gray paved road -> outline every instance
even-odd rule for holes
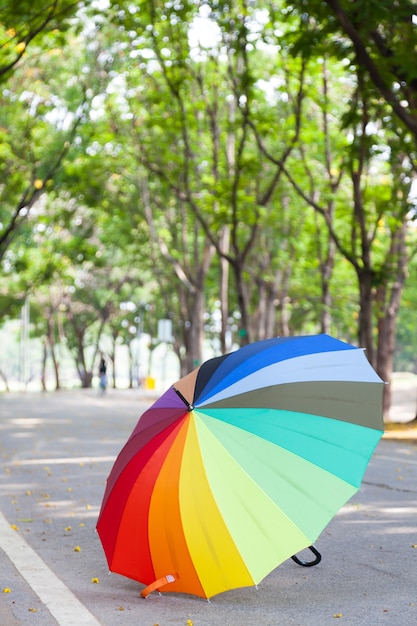
[[[45,395],[3,395],[0,401],[0,626],[32,625],[47,626],[155,626],[294,626],[325,626],[337,623],[352,626],[409,626],[417,623],[417,444],[382,440],[369,465],[362,488],[331,522],[316,543],[324,558],[317,567],[303,568],[288,560],[269,575],[256,590],[252,588],[235,590],[213,598],[210,603],[190,596],[168,594],[161,596],[153,593],[146,601],[139,597],[141,585],[114,574],[109,575],[95,526],[106,479],[116,455],[149,402],[136,392],[110,392],[103,399],[92,391]]]

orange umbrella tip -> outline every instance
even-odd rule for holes
[[[140,594],[144,599],[152,592],[167,584],[174,582],[175,580],[179,578],[178,574],[168,574],[160,578],[149,585],[142,590]]]

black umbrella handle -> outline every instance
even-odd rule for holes
[[[187,400],[181,392],[174,386],[173,387],[173,388],[176,393],[184,403],[186,405],[188,413],[189,412],[191,412],[194,408],[194,406],[187,401]]]
[[[300,559],[296,556],[295,555],[291,557],[294,561],[295,562],[300,565],[306,567],[311,567],[318,564],[321,561],[322,557],[321,555],[315,547],[316,546],[309,546],[309,549],[312,551],[316,558],[314,560],[310,561],[304,561]]]

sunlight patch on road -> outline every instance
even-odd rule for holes
[[[18,426],[22,426],[27,428],[29,427],[33,428],[33,427],[45,424],[49,426],[52,424],[57,424],[61,425],[66,423],[70,423],[70,419],[61,418],[54,420],[50,418],[34,418],[25,417],[21,418],[12,418],[8,421],[12,424]]]

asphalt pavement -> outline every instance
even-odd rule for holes
[[[258,587],[233,590],[214,597],[209,601],[186,595],[153,593],[145,600],[140,597],[141,585],[116,574],[109,574],[103,551],[95,527],[107,476],[117,454],[126,441],[141,414],[153,400],[138,391],[108,391],[103,398],[94,390],[44,394],[0,394],[0,626],[36,625],[43,626],[263,626],[326,626],[338,623],[347,626],[409,626],[417,623],[417,446],[414,439],[384,438],[379,444],[366,472],[361,489],[340,511],[315,543],[322,556],[321,564],[305,569],[289,560],[268,575]]]

